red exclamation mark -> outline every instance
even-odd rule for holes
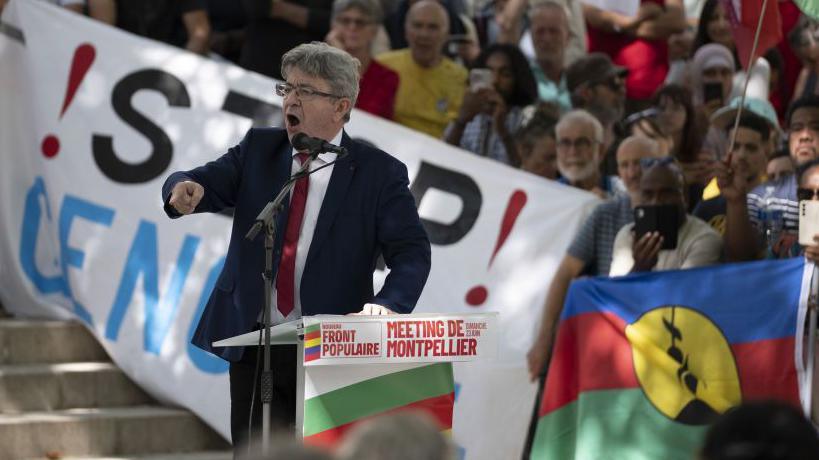
[[[514,191],[510,198],[501,224],[500,233],[497,240],[496,245],[489,262],[488,267],[491,267],[495,257],[505,242],[510,233],[516,221],[527,201],[527,196],[524,191],[519,189]],[[471,306],[477,307],[483,304],[486,300],[488,296],[488,291],[486,287],[482,285],[478,285],[469,290],[466,296],[466,303]]]
[[[66,92],[59,118],[61,119],[73,100],[77,90],[91,66],[95,58],[95,48],[90,43],[84,43],[77,47],[74,53],[70,70]],[[59,139],[53,134],[48,134],[43,140],[41,144],[41,150],[43,155],[48,158],[53,158],[59,153],[60,147]]]

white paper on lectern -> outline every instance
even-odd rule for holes
[[[637,12],[639,8],[640,0],[582,0],[582,2],[591,6],[594,6],[603,10],[610,11],[626,15],[627,16],[636,16]]]

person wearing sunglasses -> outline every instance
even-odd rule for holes
[[[726,215],[725,240],[726,256],[729,261],[742,261],[763,258],[782,258],[798,256],[800,250],[796,244],[798,230],[798,215],[797,176],[791,175],[750,188],[747,176],[719,161],[716,165],[717,180],[722,194],[726,199]],[[792,104],[788,112],[788,145],[791,158],[797,167],[819,158],[819,96],[812,95],[801,98]]]
[[[385,152],[351,139],[343,129],[358,96],[359,62],[344,51],[321,42],[299,45],[282,56],[282,71],[286,81],[275,86],[282,101],[286,128],[251,128],[240,143],[204,166],[170,174],[161,192],[169,218],[195,213],[234,209],[233,228],[225,263],[193,336],[191,343],[230,362],[231,430],[234,444],[246,440],[251,407],[261,408],[260,400],[251,401],[257,364],[257,348],[213,348],[212,342],[260,329],[261,307],[270,308],[273,325],[292,321],[307,315],[361,313],[371,315],[412,312],[425,284],[431,265],[430,243],[418,216],[405,165]],[[262,210],[280,191],[289,177],[305,168],[312,173],[297,180],[287,205],[277,216],[277,237],[274,245],[273,270],[266,278],[274,291],[269,306],[264,303],[265,280],[258,275],[265,273],[264,238],[244,239]],[[273,401],[271,412],[274,428],[292,429],[295,419],[296,383],[296,350],[294,345],[273,348],[274,377],[273,392],[282,396]],[[297,151],[290,143],[301,133],[347,149],[344,157],[326,151],[309,157],[306,150]],[[372,276],[381,255],[390,271],[379,293],[374,294]],[[255,410],[253,425],[258,428],[262,419],[260,410]]]
[[[798,181],[797,196],[799,201],[819,201],[819,158],[808,162],[800,166],[797,172]],[[819,262],[819,233],[812,238],[815,244],[804,247],[804,254],[807,259],[814,262]]]
[[[397,73],[381,64],[372,57],[371,50],[383,17],[381,7],[377,0],[336,0],[333,5],[333,14],[331,30],[325,40],[329,44],[346,51],[361,62],[362,72],[359,95],[355,107],[386,119],[393,119],[395,98],[399,83],[399,77]]]
[[[614,65],[610,57],[602,53],[592,53],[579,59],[570,65],[566,72],[567,85],[570,92],[573,107],[586,110],[596,117],[604,127],[604,146],[607,150],[612,145],[614,138],[614,125],[623,118],[626,94],[625,79],[628,74],[628,69]]]

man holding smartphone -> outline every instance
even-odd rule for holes
[[[612,259],[612,248],[615,236],[621,227],[633,221],[632,205],[638,198],[640,178],[642,173],[641,160],[645,158],[660,157],[659,145],[648,137],[632,136],[624,140],[617,149],[618,174],[628,193],[616,195],[613,199],[604,202],[597,206],[583,224],[563,257],[551,282],[543,308],[541,323],[535,341],[527,354],[527,362],[531,381],[535,380],[545,371],[567,290],[572,280],[583,275],[598,276],[605,276],[609,271]]]
[[[612,263],[609,276],[618,276],[636,272],[684,269],[719,263],[722,251],[722,239],[708,224],[693,216],[686,215],[685,186],[681,170],[671,157],[657,159],[649,158],[642,161],[643,173],[640,181],[639,196],[639,205],[635,210],[635,223],[624,226],[618,233],[614,242]]]

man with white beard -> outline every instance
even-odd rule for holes
[[[602,177],[599,166],[604,153],[604,130],[600,122],[588,111],[580,109],[568,112],[556,124],[557,167],[561,176],[559,182],[589,191],[604,199],[609,197],[622,188],[615,177]]]

